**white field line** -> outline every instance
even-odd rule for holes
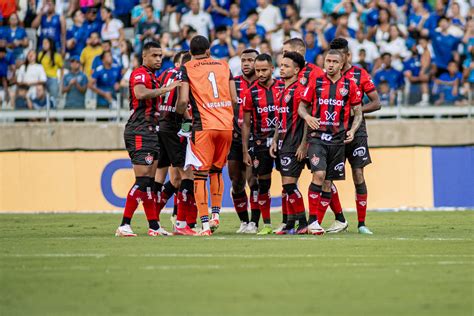
[[[108,257],[112,258],[127,257],[135,258],[139,257],[144,258],[231,258],[254,259],[277,258],[285,259],[300,258],[402,258],[474,258],[474,254],[385,254],[358,255],[344,254],[339,255],[335,254],[225,254],[203,253],[173,253],[139,254],[134,254],[114,255],[102,253],[39,253],[35,254],[0,254],[0,258],[75,258],[86,257],[99,259]]]
[[[116,210],[82,210],[78,211],[58,210],[54,211],[50,210],[20,211],[16,210],[15,211],[9,210],[0,210],[0,214],[123,214],[123,210],[114,209]],[[392,212],[409,211],[413,212],[434,211],[450,211],[448,212],[457,211],[474,211],[474,207],[472,208],[458,207],[449,207],[427,208],[415,207],[411,208],[407,207],[402,207],[398,208],[386,208],[368,209],[369,212]],[[226,207],[221,210],[222,213],[235,213],[234,208],[230,207]],[[271,210],[272,213],[277,213],[281,212],[281,207],[272,207]],[[164,208],[161,213],[172,214],[172,208]],[[355,209],[349,208],[344,210],[344,212],[355,212]],[[137,211],[137,213],[143,213],[143,211]]]

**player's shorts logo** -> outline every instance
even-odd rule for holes
[[[343,95],[343,97],[347,95],[349,91],[347,89],[343,88],[342,87],[339,91],[341,95],[342,97]]]
[[[332,140],[332,135],[326,133],[322,133],[321,138],[321,140],[326,141],[328,142]]]
[[[154,159],[152,155],[149,152],[145,158],[145,160],[146,164],[150,165],[152,164]]]
[[[311,161],[311,164],[316,167],[319,164],[320,158],[318,157],[314,154],[313,155],[310,161]]]
[[[353,153],[354,158],[355,157],[357,156],[361,157],[365,156],[366,152],[366,148],[362,146],[357,148],[356,148]]]
[[[257,159],[256,158],[253,162],[253,164],[254,168],[258,168],[259,164],[259,160]]]
[[[290,165],[291,161],[291,158],[289,157],[282,157],[281,160],[281,165],[286,167],[286,166]]]
[[[342,163],[337,164],[334,168],[335,171],[339,171],[339,172],[343,171],[344,167],[344,162],[340,162]]]

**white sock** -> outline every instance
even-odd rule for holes
[[[186,227],[187,224],[186,221],[177,221],[176,223],[176,227],[181,229]]]
[[[209,222],[203,222],[202,224],[203,230],[209,230],[210,229]]]

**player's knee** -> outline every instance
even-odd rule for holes
[[[210,170],[209,173],[210,175],[215,174],[220,174],[222,173],[222,169],[220,169],[214,168]]]
[[[322,186],[325,178],[325,173],[321,171],[318,171],[313,173],[313,177],[312,182],[317,184]]]
[[[259,179],[259,193],[261,194],[265,194],[269,192],[271,185],[271,179]]]
[[[328,180],[324,180],[322,188],[324,192],[331,192],[332,181]]]
[[[362,168],[354,168],[352,171],[354,184],[356,185],[365,182],[365,180],[363,170]]]
[[[296,191],[297,190],[297,186],[296,183],[293,183],[289,184],[285,184],[284,183],[283,188],[287,194],[290,194]]]
[[[135,182],[134,186],[136,186],[138,190],[145,192],[147,191],[147,187],[149,187],[153,188],[155,182],[153,177],[140,176],[135,178]]]
[[[357,184],[355,185],[356,193],[362,195],[367,194],[367,187],[365,182],[361,182],[363,183]]]

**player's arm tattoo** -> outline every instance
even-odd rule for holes
[[[179,96],[176,107],[176,112],[179,114],[183,114],[186,110],[189,103],[189,84],[186,82],[182,82],[181,86],[179,88]]]
[[[354,132],[358,129],[362,121],[363,116],[362,115],[362,107],[361,105],[357,105],[352,108],[354,112],[354,120],[352,124],[351,130]]]
[[[365,113],[369,113],[373,112],[378,111],[381,107],[380,99],[377,91],[375,90],[368,94],[370,101],[362,106],[362,112]]]

